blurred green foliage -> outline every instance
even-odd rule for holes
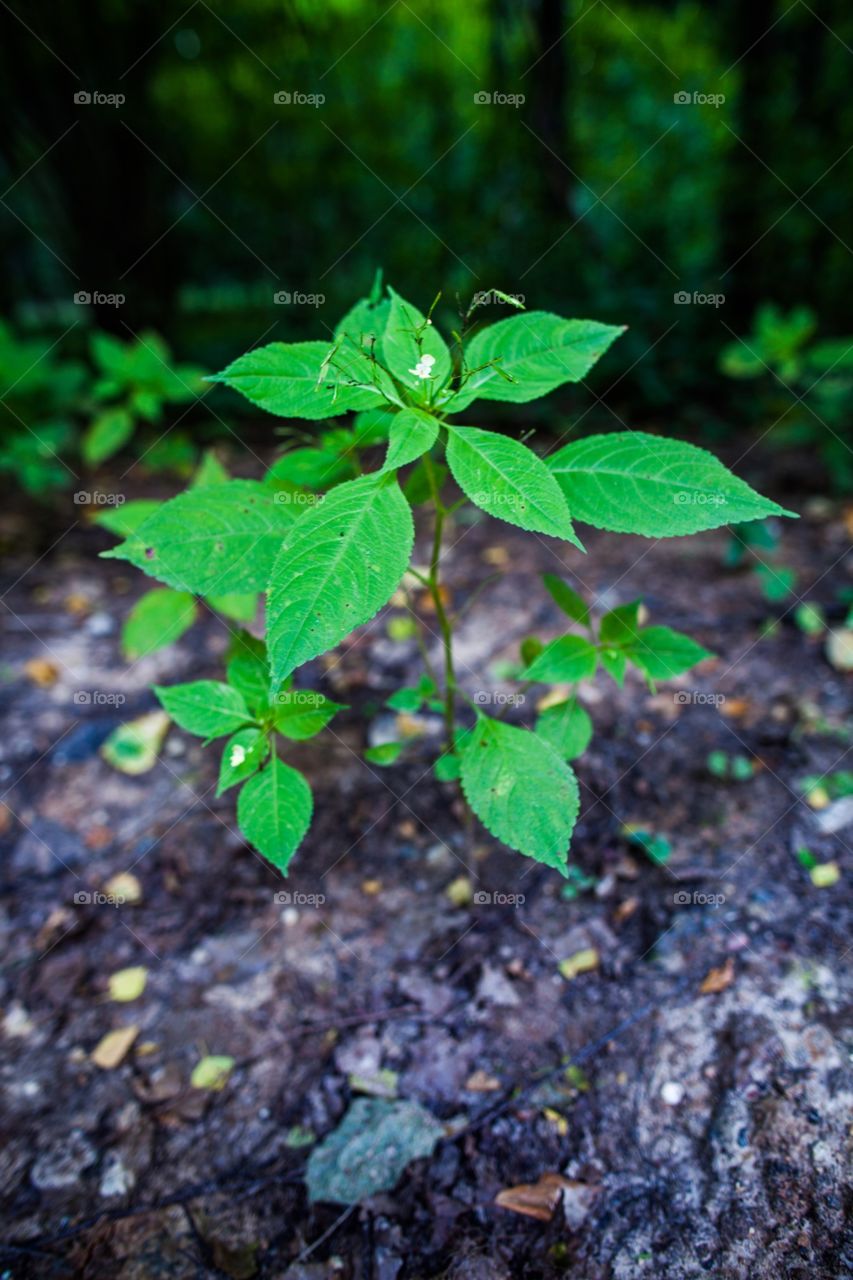
[[[608,404],[639,396],[646,417],[693,397],[696,426],[705,424],[708,404],[729,420],[734,407],[716,361],[724,342],[747,332],[757,305],[769,298],[786,311],[806,303],[827,333],[842,332],[851,254],[844,238],[845,192],[853,159],[846,151],[853,115],[848,85],[853,12],[839,0],[826,0],[819,13],[784,0],[657,1],[473,0],[465,6],[446,0],[249,0],[226,11],[203,3],[132,6],[119,0],[92,0],[84,23],[71,7],[10,0],[0,50],[0,92],[6,124],[0,146],[4,195],[0,209],[8,266],[0,278],[0,308],[22,325],[64,330],[73,353],[87,315],[71,301],[77,289],[123,293],[122,307],[95,306],[91,318],[126,339],[153,325],[184,355],[218,368],[236,349],[277,338],[321,337],[350,297],[363,293],[380,261],[399,290],[427,307],[429,290],[444,289],[437,322],[452,325],[455,297],[494,287],[525,295],[528,305],[631,324],[611,367],[592,382],[597,395],[619,382]],[[123,94],[120,106],[75,103],[80,92]],[[679,293],[725,296],[721,305],[675,305]],[[583,409],[596,403],[582,388],[567,393],[562,404]]]

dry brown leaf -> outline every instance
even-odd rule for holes
[[[724,717],[738,719],[743,717],[750,709],[750,702],[744,698],[726,698],[719,706],[720,712]]]
[[[72,592],[64,599],[64,606],[67,612],[75,616],[82,616],[91,612],[91,602],[86,596],[78,592]]]
[[[536,1184],[521,1184],[501,1191],[495,1198],[495,1202],[499,1207],[549,1223],[562,1199],[567,1223],[571,1229],[577,1229],[588,1211],[599,1189],[595,1185],[569,1179],[558,1173],[549,1172],[541,1175]]]
[[[490,1075],[482,1069],[476,1069],[465,1082],[465,1089],[469,1091],[478,1092],[492,1092],[501,1089],[501,1082],[495,1077]]]
[[[91,1054],[91,1060],[96,1065],[106,1070],[113,1069],[119,1066],[126,1056],[139,1033],[139,1028],[135,1025],[130,1025],[108,1033],[103,1037]]]
[[[72,927],[75,921],[75,917],[67,907],[59,907],[52,910],[38,932],[36,939],[36,946],[41,951],[48,949],[65,933]]]
[[[701,984],[700,989],[701,994],[715,994],[726,990],[734,980],[735,973],[734,960],[730,955],[722,965],[710,970]]]
[[[45,688],[52,686],[57,681],[58,669],[54,664],[44,659],[31,659],[24,664],[24,671],[27,677],[35,684],[40,687]]]
[[[614,913],[614,922],[619,925],[632,916],[639,906],[639,897],[632,896],[621,902],[617,907]]]

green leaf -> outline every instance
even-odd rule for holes
[[[454,478],[472,502],[491,515],[523,528],[566,539],[583,550],[572,527],[569,509],[559,487],[540,458],[520,442],[499,434],[470,427],[449,426],[447,460]]]
[[[127,538],[137,531],[142,524],[163,505],[160,501],[143,499],[129,502],[98,514],[94,519],[94,523],[119,536]]]
[[[381,356],[383,340],[391,308],[390,299],[361,298],[336,326],[335,336],[340,337],[345,335],[366,351]]]
[[[258,602],[256,593],[229,592],[220,594],[208,595],[205,600],[209,607],[219,613],[238,622],[251,622],[255,617]]]
[[[610,647],[616,647],[633,641],[636,637],[639,612],[641,602],[639,599],[628,604],[620,606],[604,615],[601,621],[599,636],[601,643]]]
[[[303,514],[288,534],[274,563],[269,584],[267,619],[267,640],[275,683],[281,680],[301,664],[334,647],[356,627],[370,620],[392,595],[408,565],[414,539],[414,527],[410,508],[394,479],[388,476],[370,475],[342,484],[330,492],[322,503]]]
[[[387,456],[382,470],[386,472],[399,468],[416,460],[431,449],[438,435],[439,423],[433,416],[415,409],[404,409],[392,418]]]
[[[209,739],[232,733],[252,720],[252,716],[240,691],[227,684],[209,679],[166,687],[154,685],[154,691],[164,709],[179,726],[188,732]]]
[[[417,712],[423,704],[424,699],[419,689],[414,687],[406,687],[398,690],[387,699],[386,705],[393,710],[409,714]]]
[[[552,573],[544,573],[543,578],[543,583],[554,601],[565,614],[582,625],[588,627],[590,616],[589,607],[582,597],[563,580]]]
[[[244,781],[256,773],[270,752],[270,744],[268,736],[258,727],[248,727],[237,731],[224,746],[216,795],[220,796],[233,785]]]
[[[83,435],[81,450],[84,461],[91,466],[97,465],[117,452],[132,437],[134,426],[133,417],[122,407],[112,407],[104,410],[93,420]]]
[[[353,432],[360,447],[381,443],[388,440],[394,417],[398,410],[395,405],[381,405],[381,406],[358,413],[353,420]]]
[[[276,461],[264,477],[264,483],[283,481],[289,484],[316,490],[328,489],[345,479],[354,477],[353,459],[330,449],[305,447],[291,450]]]
[[[275,494],[256,481],[232,480],[224,484],[191,489],[164,503],[123,543],[101,555],[126,561],[173,587],[203,596],[226,589],[242,592],[263,590],[284,535],[295,522],[298,512],[293,506],[275,501]]]
[[[624,650],[628,659],[643,670],[651,679],[667,679],[678,675],[704,659],[714,655],[687,636],[663,625],[640,629],[633,642]]]
[[[549,742],[561,758],[568,761],[576,758],[584,753],[589,745],[593,734],[593,724],[586,710],[579,703],[573,698],[548,708],[536,720],[535,733]]]
[[[793,592],[797,579],[796,571],[788,566],[759,563],[754,566],[761,587],[762,593],[767,601],[771,603],[780,603],[789,597]]]
[[[235,1059],[227,1055],[209,1055],[202,1058],[194,1067],[190,1077],[190,1087],[216,1092],[224,1089],[235,1066]]]
[[[368,748],[364,751],[364,760],[382,767],[389,766],[395,763],[407,745],[404,741],[392,741]]]
[[[528,636],[523,639],[520,644],[520,655],[521,661],[524,667],[529,666],[543,651],[544,645],[538,637],[534,636]]]
[[[151,590],[141,597],[133,607],[122,629],[122,646],[125,657],[134,660],[172,644],[191,627],[198,615],[194,596],[189,593],[160,588]]]
[[[481,716],[463,746],[461,768],[462,787],[468,803],[489,831],[509,847],[559,870],[565,875],[569,842],[579,809],[579,791],[575,776],[549,743],[529,731]]]
[[[595,436],[568,444],[549,459],[548,464],[566,496],[575,519],[606,530],[655,537],[677,536],[772,515],[793,515],[774,502],[759,495],[707,451],[687,443],[633,431]]]
[[[275,700],[275,727],[284,737],[294,740],[305,740],[317,735],[344,706],[328,699],[322,693],[309,690],[289,690],[278,694]]]
[[[211,448],[205,451],[191,482],[194,487],[201,487],[225,483],[230,479],[229,474],[219,459],[214,449]]]
[[[427,469],[422,460],[413,469],[406,478],[403,487],[404,495],[411,505],[416,506],[430,501],[432,497],[432,490]],[[434,463],[433,468],[436,488],[439,492],[447,479],[448,471],[443,465]]]
[[[459,779],[461,771],[461,762],[459,756],[448,752],[438,758],[434,765],[434,774],[439,781],[450,782]]]
[[[268,765],[245,783],[238,796],[237,815],[239,828],[245,837],[267,860],[284,873],[310,825],[313,809],[313,801],[310,788],[303,775],[280,760],[274,753]]]
[[[270,708],[271,698],[268,657],[265,642],[245,631],[241,631],[233,637],[227,658],[226,671],[228,683],[241,694],[250,710],[257,714]]]
[[[390,289],[391,306],[382,346],[385,363],[393,375],[407,387],[421,391],[438,389],[449,379],[452,369],[451,356],[446,344],[435,328],[416,307],[402,299],[394,290]],[[412,372],[423,356],[432,357],[431,377],[425,380]]]
[[[378,402],[379,393],[345,386],[329,378],[328,368],[320,377],[330,351],[329,344],[321,340],[288,344],[276,342],[249,352],[235,360],[223,371],[207,380],[226,384],[238,391],[256,406],[276,415],[314,420],[323,419],[355,409],[369,408]]]
[[[564,319],[548,312],[534,311],[502,320],[477,333],[466,350],[466,366],[472,372],[462,388],[446,407],[449,413],[458,412],[476,398],[524,403],[545,395],[561,385],[580,381],[625,329],[592,321]]]
[[[595,673],[597,662],[597,653],[594,645],[582,637],[568,634],[550,642],[524,673],[524,679],[542,682],[558,682],[575,683],[584,679],[592,678]]]
[[[604,669],[621,688],[623,686],[627,665],[627,659],[624,653],[619,650],[603,649],[599,654],[600,663]]]
[[[428,1111],[416,1102],[378,1098],[358,1098],[353,1102],[338,1128],[326,1136],[309,1156],[306,1177],[310,1201],[351,1205],[379,1192],[393,1190],[405,1169],[413,1160],[430,1156],[437,1144],[445,1135],[444,1126]]]

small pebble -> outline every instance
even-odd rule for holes
[[[299,917],[299,910],[293,907],[289,907],[282,911],[281,916],[282,923],[287,927],[291,927],[297,924]]]
[[[677,1106],[682,1102],[685,1092],[684,1087],[679,1083],[672,1081],[668,1081],[661,1087],[661,1098],[666,1105],[673,1106]]]

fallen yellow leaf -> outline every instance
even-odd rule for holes
[[[91,1054],[91,1062],[105,1070],[113,1069],[119,1066],[126,1056],[139,1033],[139,1028],[133,1024],[107,1033],[101,1040]]]
[[[56,681],[58,674],[57,667],[52,663],[43,659],[31,659],[24,664],[24,672],[33,683],[44,688],[52,686]]]
[[[124,903],[135,904],[142,900],[142,886],[137,877],[130,872],[117,874],[109,879],[104,886],[105,893]]]
[[[190,1081],[191,1085],[196,1088],[217,1091],[222,1090],[226,1084],[236,1062],[232,1057],[225,1055],[210,1055],[204,1057],[198,1062],[193,1070]]]
[[[837,863],[833,861],[816,865],[810,869],[810,877],[815,887],[822,888],[831,887],[838,883],[840,876],[840,871]]]
[[[568,980],[572,980],[581,973],[593,971],[599,966],[599,954],[596,948],[588,948],[580,951],[560,962],[559,969],[562,976]]]
[[[112,1000],[118,1002],[129,1002],[135,1000],[141,996],[146,987],[148,972],[147,968],[143,966],[136,966],[117,971],[109,977],[109,995]]]

